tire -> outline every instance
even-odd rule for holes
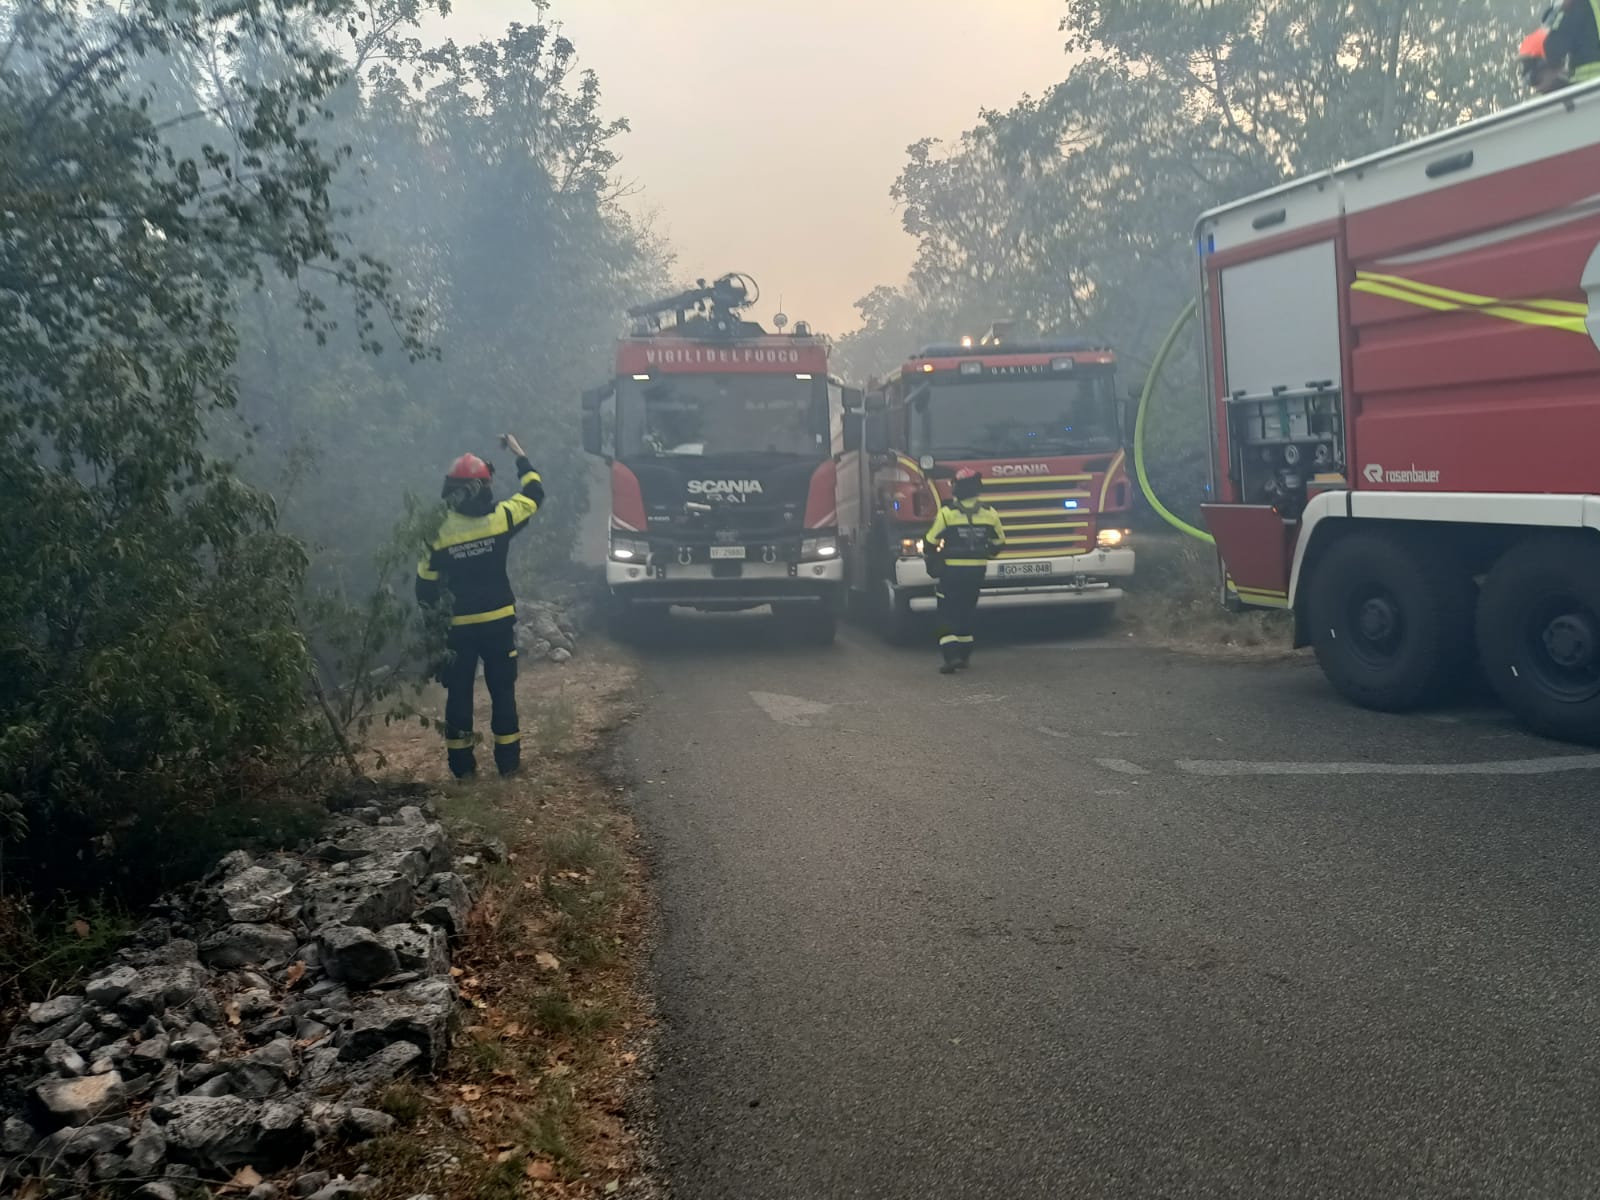
[[[1387,712],[1412,711],[1440,697],[1470,664],[1472,641],[1472,583],[1464,568],[1418,539],[1397,533],[1357,532],[1340,537],[1322,556],[1309,583],[1308,622],[1316,657],[1326,677],[1343,696],[1362,707]]]
[[[1483,669],[1500,700],[1531,730],[1553,738],[1592,745],[1600,744],[1600,551],[1589,538],[1543,536],[1518,544],[1503,555],[1485,578],[1477,614],[1477,641]]]

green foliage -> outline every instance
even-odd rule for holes
[[[577,70],[577,49],[543,17],[482,43],[424,49],[415,35],[416,5],[377,5],[384,18],[358,28],[346,50],[362,86],[341,98],[341,130],[354,147],[338,186],[358,204],[372,250],[401,270],[408,295],[429,309],[429,335],[442,359],[415,369],[363,355],[352,339],[334,339],[320,352],[295,337],[298,315],[293,299],[270,288],[244,314],[241,384],[246,415],[261,431],[251,472],[270,479],[304,446],[314,447],[317,462],[284,499],[285,524],[326,547],[313,572],[361,580],[375,529],[390,527],[397,491],[437,487],[448,461],[468,450],[496,463],[505,481],[513,464],[495,441],[504,430],[518,432],[545,478],[550,502],[518,541],[512,562],[519,594],[530,595],[549,573],[565,566],[586,502],[588,464],[579,447],[578,393],[609,373],[609,355],[625,309],[661,275],[659,250],[618,208],[613,139],[627,127],[602,115],[600,86],[592,73]]]
[[[212,7],[142,0],[114,11],[40,2],[6,12],[0,31],[0,203],[8,230],[0,245],[0,623],[0,792],[9,818],[4,852],[10,877],[43,889],[117,887],[134,896],[160,886],[172,858],[162,839],[206,826],[209,814],[260,778],[267,760],[295,740],[302,721],[307,659],[296,610],[307,559],[298,543],[276,530],[276,504],[207,452],[207,425],[235,407],[236,300],[270,272],[289,282],[302,321],[324,337],[339,329],[311,279],[326,280],[352,299],[350,338],[367,352],[379,350],[378,316],[386,316],[410,350],[420,350],[416,313],[393,299],[389,271],[372,258],[346,252],[330,190],[338,163],[316,134],[342,73],[338,59],[302,35],[307,20],[340,14],[336,0],[263,0]],[[195,83],[175,106],[173,76]]]
[[[421,609],[412,598],[416,564],[424,556],[444,514],[443,502],[424,504],[409,495],[403,499],[403,515],[390,538],[372,559],[372,581],[365,592],[353,595],[343,578],[307,594],[303,618],[312,646],[314,691],[323,720],[310,726],[306,750],[311,762],[342,756],[359,773],[355,753],[375,724],[422,718],[413,702],[426,680],[415,668],[438,663],[444,651],[447,618],[442,608]]]
[[[1024,98],[1008,112],[989,112],[952,147],[929,140],[915,145],[893,191],[920,252],[906,288],[877,290],[860,302],[866,328],[841,343],[841,359],[858,377],[890,368],[929,333],[979,332],[997,317],[1012,317],[1046,332],[1082,331],[1107,336],[1122,354],[1125,384],[1138,385],[1156,346],[1194,288],[1193,228],[1199,213],[1216,204],[1452,124],[1513,101],[1518,83],[1508,57],[1518,31],[1492,0],[1331,3],[1162,0],[1067,0],[1063,29],[1076,62],[1043,98]],[[1158,491],[1192,513],[1205,479],[1207,434],[1197,351],[1179,349],[1169,364],[1170,389],[1154,414],[1149,455]]]
[[[0,1011],[6,1011],[48,995],[52,989],[65,990],[89,972],[100,968],[130,932],[134,924],[121,910],[97,903],[51,906],[36,912],[25,900],[0,898]]]

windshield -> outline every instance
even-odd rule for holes
[[[914,394],[911,401],[911,449],[915,455],[929,454],[942,458],[985,458],[1031,455],[1063,455],[1099,452],[1116,448],[1118,437],[1114,377],[1108,373],[1085,377],[988,381],[927,387]]]
[[[747,374],[665,375],[643,380],[624,380],[619,384],[618,401],[622,455],[630,457],[689,457],[747,453],[815,457],[823,447],[815,381],[792,374]]]

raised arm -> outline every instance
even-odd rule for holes
[[[516,465],[520,487],[519,492],[502,503],[501,507],[506,511],[509,524],[513,532],[521,529],[531,520],[545,500],[545,491],[540,474],[533,466],[515,435],[507,433],[502,436],[502,443],[516,455]]]

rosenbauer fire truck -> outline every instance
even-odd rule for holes
[[[814,641],[832,643],[844,569],[838,550],[834,465],[829,444],[829,412],[843,406],[843,387],[828,376],[828,346],[802,322],[789,334],[771,335],[739,313],[755,301],[747,276],[731,275],[629,311],[633,330],[617,344],[615,378],[583,396],[584,448],[611,466],[609,546],[606,570],[614,628],[625,635],[664,617],[674,605],[709,611],[730,611],[768,606]]]
[[[1214,499],[1203,511],[1224,562],[1226,594],[1238,604],[1292,609],[1298,644],[1312,644],[1326,676],[1345,697],[1378,710],[1409,710],[1448,690],[1476,655],[1499,697],[1532,728],[1565,739],[1600,742],[1600,307],[1600,89],[1584,85],[1206,213],[1198,223],[1203,321],[1212,398]]]
[[[935,581],[926,573],[921,540],[951,488],[955,471],[968,466],[983,474],[983,501],[997,510],[1006,534],[1005,548],[988,569],[979,609],[1077,605],[1111,606],[1123,595],[1117,582],[1133,573],[1134,557],[1124,525],[1132,498],[1122,447],[1122,406],[1116,390],[1114,352],[1099,341],[1066,339],[1015,341],[1004,323],[976,342],[970,337],[921,349],[883,382],[868,385],[859,422],[835,422],[839,522],[851,601],[873,616],[890,641],[908,641],[925,615],[936,610]]]

